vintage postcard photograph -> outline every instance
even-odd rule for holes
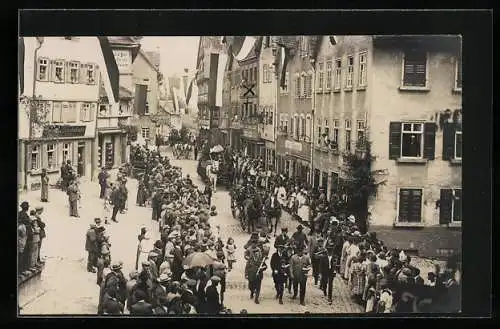
[[[18,315],[202,316],[268,314],[365,314],[460,313],[462,309],[462,37],[458,35],[343,35],[55,36],[19,36],[18,41],[18,235]]]

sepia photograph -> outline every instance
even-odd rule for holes
[[[18,172],[17,268],[18,316],[84,315],[89,316],[209,316],[267,314],[370,314],[376,316],[413,313],[458,314],[462,311],[462,43],[461,35],[343,35],[53,36],[18,36]]]

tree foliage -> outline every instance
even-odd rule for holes
[[[368,207],[368,202],[369,198],[375,195],[377,191],[378,185],[375,180],[372,170],[372,163],[374,158],[371,152],[371,143],[368,141],[364,141],[356,145],[356,150],[353,154],[349,152],[344,154],[344,168],[345,178],[343,181],[343,187],[348,196],[348,203],[347,207],[350,212],[354,214],[362,231],[366,231],[367,227]]]
[[[48,106],[47,101],[43,100],[42,96],[36,96],[32,97],[26,96],[22,96],[20,99],[20,103],[22,107],[24,107],[27,117],[30,123],[36,128],[42,128],[49,123],[50,123],[50,119],[49,115],[50,109]]]

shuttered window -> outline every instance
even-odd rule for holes
[[[60,102],[53,102],[52,113],[52,121],[53,123],[57,123],[62,122],[62,103]]]
[[[415,51],[408,51],[404,53],[403,68],[403,86],[412,87],[427,87],[427,54],[426,52],[414,50]]]
[[[295,82],[295,97],[298,98],[299,98],[301,94],[300,77],[296,77]]]
[[[319,91],[319,92],[323,90],[324,80],[324,63],[319,63],[318,66],[318,82],[317,91]]]
[[[76,122],[77,118],[77,113],[76,102],[70,102],[68,103],[67,122],[71,123]]]
[[[332,62],[330,61],[328,61],[326,65],[326,84],[325,88],[327,92],[328,91],[331,89],[332,79]]]
[[[462,159],[462,130],[461,125],[452,122],[450,123],[445,123],[443,127],[443,147],[442,152],[443,150],[442,156],[443,160],[450,160],[455,159],[457,160]]]
[[[345,89],[352,89],[354,76],[354,60],[353,56],[348,56],[347,59],[347,69],[345,79]]]
[[[312,72],[305,77],[305,95],[307,98],[311,98],[312,96],[312,81],[313,77]]]
[[[447,224],[455,222],[462,222],[462,189],[458,188],[459,189],[440,189],[440,201],[439,205],[440,209],[439,214],[439,220],[440,224]]]
[[[37,80],[40,81],[48,81],[49,77],[49,66],[50,62],[49,59],[45,58],[40,58],[38,59],[37,72]]]
[[[407,223],[417,223],[421,222],[422,204],[422,199],[423,189],[417,188],[402,188],[399,190],[398,213],[398,222]]]
[[[435,142],[436,126],[434,122],[429,122],[423,123],[419,122],[415,123],[407,122],[391,122],[389,129],[389,159],[409,158],[422,159],[422,158],[432,160],[435,158]]]

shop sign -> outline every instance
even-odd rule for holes
[[[285,142],[285,148],[288,149],[298,152],[301,152],[302,150],[302,144],[300,142],[296,142],[287,140]]]
[[[51,125],[45,127],[41,136],[45,138],[56,137],[81,137],[85,136],[86,125],[81,126],[69,125]]]

